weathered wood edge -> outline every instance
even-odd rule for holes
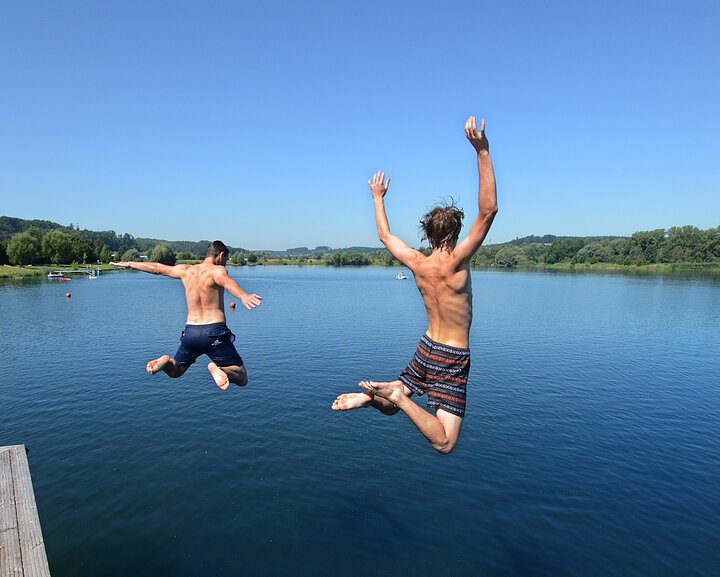
[[[25,446],[21,444],[9,447],[11,471],[13,479],[17,524],[24,577],[49,577],[50,573],[36,504],[35,500]]]

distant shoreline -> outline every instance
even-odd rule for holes
[[[720,263],[705,263],[682,262],[670,264],[624,265],[601,263],[590,264],[586,263],[573,264],[569,263],[539,264],[509,268],[498,266],[473,266],[470,270],[489,270],[515,272],[578,272],[596,274],[618,273],[658,275],[681,273],[706,273],[710,275],[720,275]],[[36,265],[18,266],[4,265],[0,267],[0,279],[16,279],[42,277],[53,271],[87,269],[89,271],[98,269],[103,272],[124,270],[105,264],[92,266],[88,265],[73,266],[69,265]],[[229,268],[268,266],[274,267],[283,266],[294,266],[300,268],[306,266],[321,266],[331,268],[345,268],[337,266],[332,266],[321,260],[313,261],[307,261],[301,264],[285,262],[280,259],[269,259],[264,262],[241,265],[234,265],[227,263]],[[386,265],[382,264],[358,265],[351,268],[363,268],[367,266],[385,268],[403,268],[401,264]],[[182,264],[193,264],[201,261],[188,261]]]

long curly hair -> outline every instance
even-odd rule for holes
[[[453,248],[456,244],[462,227],[462,223],[464,216],[463,210],[455,206],[455,201],[451,197],[450,201],[435,207],[420,219],[420,228],[422,232],[422,240],[428,240],[432,248],[441,250],[449,248]]]

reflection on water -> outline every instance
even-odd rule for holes
[[[227,311],[250,376],[250,386],[222,393],[199,361],[179,380],[144,373],[146,360],[176,350],[184,319],[183,291],[180,282],[126,271],[60,285],[33,279],[0,284],[4,371],[0,377],[0,444],[26,443],[31,449],[30,461],[52,575],[299,575],[650,575],[715,575],[720,565],[716,526],[720,516],[719,407],[720,290],[716,279],[705,276],[649,276],[473,272],[475,317],[471,338],[473,354],[467,413],[459,446],[451,456],[435,455],[404,416],[384,417],[370,410],[338,414],[328,408],[337,393],[354,390],[357,380],[394,378],[409,360],[424,328],[423,307],[413,283],[395,281],[396,269],[339,269],[279,267],[231,268],[242,286],[265,297],[260,309]]]

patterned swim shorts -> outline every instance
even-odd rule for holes
[[[427,406],[445,410],[460,417],[464,416],[466,401],[466,388],[470,367],[470,350],[466,348],[457,348],[435,342],[424,335],[421,339],[412,361],[400,374],[399,379],[414,393],[418,395],[428,394]]]

